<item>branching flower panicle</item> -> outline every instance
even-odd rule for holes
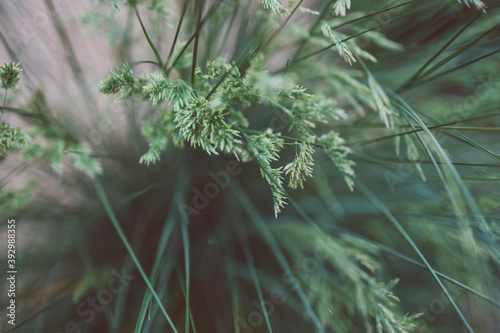
[[[144,92],[147,94],[153,105],[155,105],[162,101],[166,100],[168,98],[171,87],[171,83],[161,74],[154,74],[151,78],[149,83],[143,87]]]
[[[19,128],[10,127],[11,125],[1,120],[5,111],[3,107],[5,105],[0,105],[1,114],[0,115],[0,160],[4,157],[7,150],[13,146],[20,147],[27,145],[31,138],[26,134],[21,132]],[[5,89],[4,98],[4,103],[7,96],[7,89],[14,89],[20,79],[19,75],[22,70],[19,63],[15,64],[13,62],[4,63],[4,66],[0,66],[0,77],[1,81],[0,86]]]
[[[283,147],[283,140],[269,130],[266,133],[258,135],[250,135],[246,136],[249,152],[257,162],[260,168],[262,176],[264,177],[271,187],[272,192],[275,215],[279,213],[286,203],[286,197],[283,185],[282,167],[274,168],[271,167],[271,162],[279,160],[279,152]]]
[[[472,6],[479,10],[483,11],[485,14],[487,6],[486,6],[483,1],[479,0],[458,0],[459,3],[463,3],[464,4],[468,7],[470,7]]]
[[[103,170],[101,163],[93,156],[93,152],[91,147],[86,144],[73,144],[68,147],[68,156],[72,161],[76,169],[86,174],[92,178],[100,174],[102,174]]]
[[[351,149],[345,146],[344,145],[344,140],[335,131],[331,131],[319,137],[318,143],[323,146],[325,150],[335,165],[343,175],[344,179],[346,183],[352,191],[354,185],[353,178],[355,177],[355,173],[353,168],[355,163],[346,157],[351,153]]]
[[[134,96],[138,96],[143,99],[148,97],[143,94],[143,87],[146,83],[146,78],[141,78],[135,77],[131,69],[128,64],[125,64],[120,67],[116,68],[117,73],[111,71],[111,74],[105,79],[100,82],[98,91],[107,95],[114,95],[121,91],[121,95],[119,99],[125,99]]]
[[[347,12],[348,8],[349,10],[351,6],[351,1],[349,0],[337,0],[333,7],[334,11],[337,16],[345,16]]]
[[[9,124],[4,122],[0,122],[0,159],[4,156],[6,151],[13,145],[19,147],[26,145],[30,141],[29,136],[21,132],[19,128],[14,128]]]
[[[274,14],[282,16],[282,15],[286,15],[288,13],[287,11],[281,4],[278,0],[259,0],[263,6],[267,9],[271,9],[274,13]]]
[[[100,92],[109,93],[125,92],[124,96],[130,96],[137,91],[137,83],[143,83],[141,93],[155,105],[167,101],[166,106],[159,109],[155,123],[145,122],[141,131],[149,144],[149,149],[140,159],[140,163],[149,164],[157,162],[170,141],[180,148],[187,141],[194,147],[200,147],[210,154],[231,153],[246,161],[251,157],[259,164],[263,176],[272,188],[274,210],[276,214],[284,207],[286,197],[283,185],[283,174],[289,177],[289,187],[294,188],[303,187],[304,181],[312,175],[314,163],[314,146],[318,140],[323,140],[335,164],[343,173],[349,186],[352,187],[353,163],[346,158],[350,150],[344,146],[341,138],[336,135],[321,139],[313,132],[317,124],[340,120],[346,116],[343,110],[338,107],[335,100],[307,93],[305,88],[294,83],[290,75],[270,75],[267,69],[262,55],[258,55],[251,60],[246,73],[242,76],[236,64],[228,64],[221,58],[206,63],[207,73],[197,68],[195,74],[197,78],[195,88],[180,79],[173,82],[162,74],[152,74],[147,82],[137,81],[129,67],[125,65],[102,82]],[[258,135],[249,135],[245,132],[249,125],[249,121],[239,109],[262,103],[274,108],[279,108],[289,116],[288,130],[296,134],[298,151],[294,160],[283,167],[272,168],[270,163],[279,160],[279,152],[283,147],[283,141],[277,134],[269,132]],[[247,139],[245,144],[239,139],[243,133]]]
[[[352,52],[349,48],[337,35],[330,27],[327,23],[324,23],[321,28],[322,31],[324,36],[330,39],[335,45],[339,54],[343,57],[345,61],[352,65],[352,63],[356,62],[356,60]]]
[[[15,88],[16,85],[20,78],[19,79],[19,74],[20,74],[22,70],[19,63],[15,64],[13,62],[9,62],[4,64],[4,66],[0,66],[1,87],[5,89],[11,89]]]
[[[368,76],[368,85],[371,91],[375,108],[379,113],[381,119],[387,128],[392,128],[394,123],[393,124],[392,116],[394,116],[394,112],[391,104],[386,94],[383,89],[380,85],[370,73]]]
[[[299,153],[298,153],[293,161],[285,166],[284,169],[286,175],[289,176],[289,186],[295,189],[299,187],[303,189],[303,184],[307,176],[308,177],[312,177],[313,173],[314,159],[313,161],[314,147],[313,145],[316,140],[315,136],[309,136],[306,141],[298,144]]]
[[[234,152],[235,146],[241,144],[240,135],[239,131],[233,128],[225,119],[226,115],[219,110],[215,110],[211,108],[209,103],[203,96],[195,99],[188,105],[184,108],[178,108],[174,110],[174,123],[186,140],[191,143],[194,147],[199,146],[210,154],[218,154],[218,150],[229,152]]]

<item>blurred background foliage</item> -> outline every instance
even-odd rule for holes
[[[16,218],[18,255],[18,316],[15,328],[0,321],[3,332],[500,332],[499,161],[500,7],[496,1],[370,1],[185,0],[99,1],[36,0],[0,3],[0,52],[2,84],[0,199],[1,219]],[[115,294],[108,285],[124,272],[134,278]],[[1,237],[7,239],[6,224],[2,223]],[[2,292],[2,307],[8,301]],[[97,298],[97,308],[88,301]],[[0,264],[6,272],[6,258]]]

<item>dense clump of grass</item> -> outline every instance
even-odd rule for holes
[[[19,281],[17,326],[1,322],[3,332],[324,332],[495,332],[500,321],[498,197],[499,61],[500,6],[494,1],[294,1],[286,3],[275,0],[102,1],[75,6],[49,0],[35,13],[19,4],[0,5],[2,56],[7,60],[0,70],[3,99],[0,132],[0,208],[3,216],[17,220]],[[34,32],[27,37],[25,26],[11,18],[28,17]],[[41,40],[49,51],[47,56],[36,47]]]

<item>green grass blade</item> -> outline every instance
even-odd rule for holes
[[[363,195],[370,201],[384,214],[411,246],[418,255],[448,299],[459,316],[461,320],[467,329],[468,333],[472,333],[474,332],[472,328],[460,310],[450,294],[424,256],[412,239],[396,218],[395,218],[380,200],[366,187],[358,180],[355,180],[356,188],[358,188]]]
[[[415,133],[425,130],[421,128],[417,128],[412,130],[393,134],[385,136],[367,140],[361,140],[348,143],[349,146],[354,146],[370,144],[397,137]],[[428,129],[437,129],[441,128],[448,129],[463,129],[465,128],[452,128],[454,127],[449,125],[451,125],[471,121],[489,118],[493,117],[500,116],[500,113],[494,113],[492,114],[488,114],[475,117],[471,117],[466,119],[462,119],[457,121],[428,126]],[[478,128],[470,127],[465,129],[473,129],[490,130],[488,131],[494,130],[489,127]]]
[[[153,296],[170,326],[175,333],[179,333],[172,322],[167,312],[162,303],[160,298],[149,280],[131,246],[116,217],[112,208],[111,207],[106,194],[100,182],[97,178],[93,178],[92,180],[95,188],[102,203],[111,221],[117,232],[133,261],[135,265]]]
[[[420,127],[424,129],[426,134],[430,137],[431,141],[442,160],[444,166],[446,166],[455,184],[459,189],[465,201],[466,201],[474,216],[477,216],[476,221],[477,224],[488,239],[491,246],[491,250],[495,253],[496,260],[500,261],[500,251],[490,228],[481,216],[483,215],[480,211],[471,194],[468,189],[462,181],[459,174],[451,162],[449,157],[436,139],[432,134],[425,124],[409,105],[397,95],[391,92],[390,94],[399,105],[404,112],[418,123]],[[442,178],[444,185],[456,214],[461,220],[465,215],[457,205],[444,178]],[[419,138],[429,155],[432,156],[424,141],[420,138]],[[433,162],[433,163],[438,171],[437,163]]]
[[[190,260],[189,237],[187,228],[187,223],[181,221],[181,225],[182,239],[184,251],[185,276],[185,283],[186,287],[185,296],[186,300],[185,327],[185,332],[188,333],[189,331],[189,326],[190,314],[191,314],[189,302],[190,298]]]
[[[226,274],[229,282],[229,286],[231,295],[231,304],[233,319],[233,327],[235,333],[240,333],[239,319],[239,315],[240,311],[239,306],[240,303],[238,286],[237,281],[235,277],[236,273],[233,262],[234,262],[234,256],[231,252],[231,259],[228,258],[229,254],[225,259]]]
[[[164,223],[154,261],[151,272],[151,278],[150,278],[152,285],[157,283],[160,266],[167,251],[167,247],[177,225],[176,220],[178,218],[177,209],[180,198],[183,196],[187,185],[187,178],[180,176],[176,187],[178,190],[174,199],[170,207],[169,213]],[[145,293],[137,321],[136,327],[133,333],[140,333],[146,317],[146,313],[149,313],[148,317],[151,318],[151,308],[152,296],[150,290],[146,289]]]
[[[328,226],[327,229],[333,233],[340,234],[347,234],[354,237],[361,239],[375,246],[380,250],[388,254],[392,255],[417,266],[428,271],[430,271],[428,267],[420,262],[393,249],[369,238],[363,236],[357,233],[341,227],[337,226]],[[476,290],[465,284],[458,281],[447,275],[446,275],[439,271],[433,270],[438,276],[459,287],[487,301],[500,309],[500,302]]]

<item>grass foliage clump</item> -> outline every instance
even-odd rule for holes
[[[0,4],[0,73],[3,96],[0,120],[0,210],[5,219],[16,219],[17,251],[17,326],[0,322],[1,332],[235,332],[496,332],[500,318],[499,147],[497,133],[500,128],[499,32],[500,6],[496,1],[393,1],[167,0],[65,2],[44,0],[38,10],[19,3]],[[0,265],[7,270],[6,256]],[[0,233],[7,235],[6,223]]]

